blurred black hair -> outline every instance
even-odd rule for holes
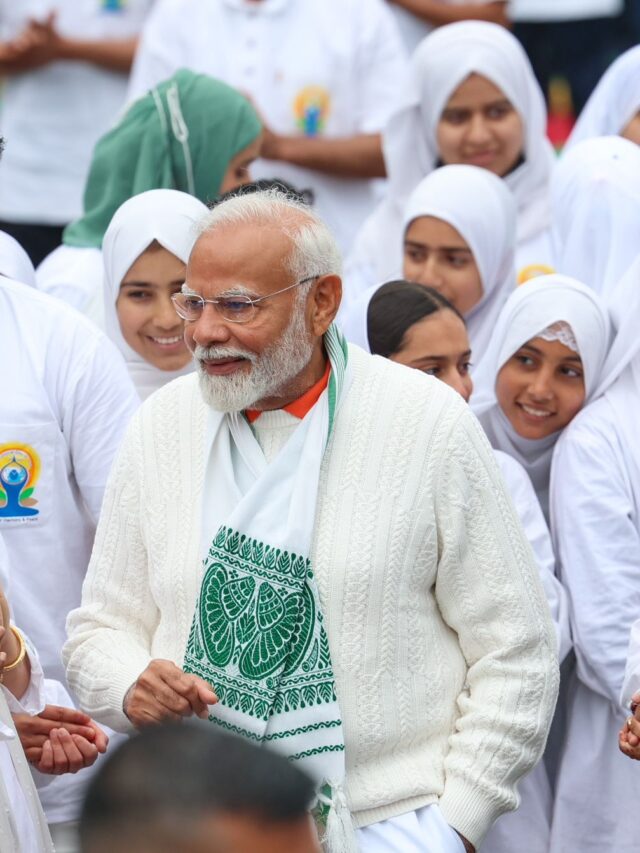
[[[218,197],[210,206],[210,208],[214,207],[230,198],[247,195],[262,191],[273,189],[278,190],[298,202],[312,207],[314,203],[314,195],[313,190],[309,189],[300,190],[282,179],[276,178],[272,179],[262,179],[238,186],[238,187]]]
[[[136,849],[151,849],[178,851],[178,839],[188,840],[190,826],[195,833],[199,820],[215,817],[216,813],[239,813],[268,823],[300,820],[307,814],[315,795],[314,785],[308,777],[283,757],[236,736],[221,733],[209,723],[186,723],[152,726],[133,736],[107,757],[89,785],[80,820],[80,837],[83,853],[106,850],[110,853],[123,853]]]
[[[367,313],[367,334],[371,353],[388,358],[402,350],[406,334],[413,325],[426,317],[443,310],[450,310],[464,322],[462,315],[446,298],[433,288],[404,280],[396,280],[384,284],[378,289],[369,302]]]

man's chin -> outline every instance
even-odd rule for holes
[[[250,377],[246,377],[243,387],[231,378],[227,379],[223,377],[213,377],[202,371],[198,371],[200,391],[205,402],[210,408],[222,413],[240,412],[253,407],[254,402],[264,395],[260,390],[255,388],[253,382],[247,381]]]

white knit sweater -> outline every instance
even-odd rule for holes
[[[540,758],[557,692],[556,642],[537,570],[482,430],[460,397],[439,381],[350,347],[354,381],[338,413],[322,468],[312,560],[325,616],[345,734],[348,799],[357,825],[367,825],[438,801],[447,821],[477,846],[494,819],[516,805],[515,782]],[[69,682],[88,713],[118,730],[129,727],[121,707],[126,690],[154,657],[182,663],[201,579],[200,517],[203,486],[206,412],[194,375],[174,381],[152,396],[135,416],[111,474],[80,608],[70,614],[64,655]],[[258,430],[275,426],[268,418]]]

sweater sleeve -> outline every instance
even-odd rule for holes
[[[80,707],[97,720],[118,731],[130,731],[131,726],[121,707],[127,690],[151,661],[151,641],[158,618],[158,612],[149,586],[147,553],[141,526],[141,512],[143,487],[139,463],[142,458],[141,418],[137,413],[130,425],[109,477],[92,555],[83,587],[81,606],[70,613],[67,622],[68,639],[62,651],[69,684],[79,700]]]
[[[503,813],[517,807],[516,783],[541,758],[552,717],[558,690],[558,670],[555,634],[533,555],[511,503],[490,448],[478,422],[468,410],[464,410],[452,430],[439,468],[436,502],[439,550],[436,596],[444,620],[456,633],[468,667],[465,688],[458,698],[458,716],[449,739],[449,749],[445,759],[445,783],[440,806],[447,821],[477,847],[494,821]]]

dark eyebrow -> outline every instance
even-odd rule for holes
[[[414,240],[405,240],[403,245],[419,248],[433,248],[438,251],[457,252],[461,252],[471,254],[471,250],[467,247],[455,247],[442,246],[430,247],[428,244],[419,242]]]
[[[120,286],[121,289],[125,287],[148,288],[156,288],[160,286],[150,282],[140,281],[123,281]],[[181,279],[177,279],[169,283],[169,286],[179,286],[181,287],[185,282]]]
[[[427,355],[414,360],[412,363],[413,364],[421,363],[429,361],[445,361],[451,358],[451,356],[443,355]],[[471,351],[470,349],[459,355],[459,358],[471,357]]]

